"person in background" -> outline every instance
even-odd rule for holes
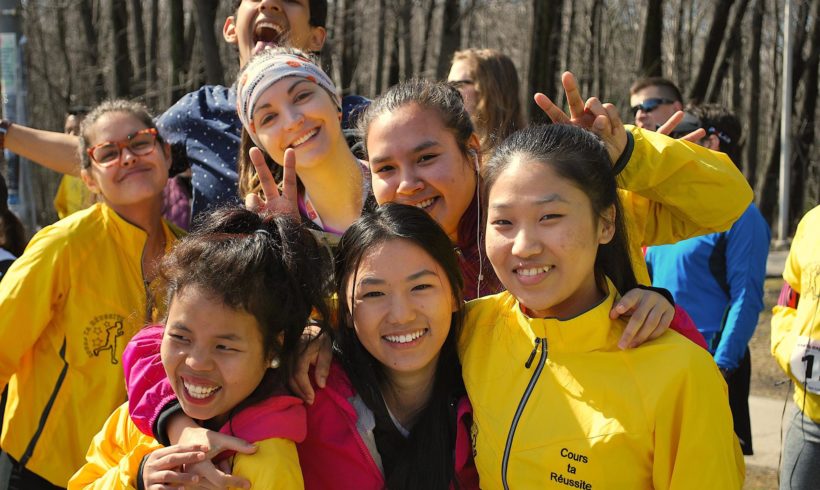
[[[461,92],[465,108],[470,115],[475,131],[479,138],[482,152],[488,157],[494,147],[516,130],[521,129],[526,125],[521,105],[520,83],[514,63],[508,56],[496,50],[472,48],[455,52],[447,81]]]
[[[770,232],[767,222],[752,202],[729,230],[688,239],[674,244],[649,247],[645,257],[654,285],[669,290],[677,302],[687,311],[706,340],[718,366],[727,382],[735,430],[740,440],[744,455],[753,455],[752,436],[748,402],[751,372],[751,362],[748,344],[756,328],[759,314],[763,308],[763,292],[770,238]],[[685,134],[702,127],[708,134],[699,143],[704,147],[727,154],[735,164],[739,166],[741,130],[740,121],[731,113],[718,105],[704,105],[690,108],[686,116],[675,132]]]
[[[95,201],[94,194],[89,190],[80,177],[68,174],[62,176],[53,204],[60,220],[75,212],[90,207]],[[64,124],[64,133],[71,136],[78,137],[80,133],[80,126],[83,120],[89,111],[89,108],[84,106],[73,106],[67,111]]]
[[[771,351],[782,370],[788,374],[794,386],[793,403],[790,408],[782,450],[782,458],[779,478],[781,490],[808,490],[817,488],[817,480],[820,473],[820,246],[820,205],[807,212],[799,223],[788,256],[783,274],[784,284],[777,304],[773,310],[771,329]]]
[[[683,97],[678,87],[670,80],[660,77],[652,77],[637,80],[630,88],[630,102],[631,110],[636,126],[651,131],[656,131],[660,128],[677,112],[683,110]]]

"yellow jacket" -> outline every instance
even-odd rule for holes
[[[741,489],[745,464],[734,432],[725,383],[709,353],[672,331],[638,348],[622,351],[616,346],[625,324],[608,316],[617,294],[610,281],[610,295],[592,309],[570,320],[532,319],[523,314],[516,299],[506,292],[472,301],[467,306],[467,315],[459,346],[465,385],[474,410],[473,445],[481,486],[485,489],[514,488],[659,489]]]
[[[709,150],[695,144],[671,139],[657,133],[627,126],[634,140],[634,146],[629,162],[619,174],[619,194],[624,210],[633,267],[638,283],[651,284],[641,247],[671,243],[695,236],[727,230],[746,209],[753,198],[753,192],[742,174],[725,154]]]
[[[152,438],[141,433],[130,419],[127,402],[118,408],[108,419],[100,432],[94,437],[86,457],[87,463],[76,472],[69,482],[68,490],[90,489],[111,490],[136,488],[136,480],[139,476],[139,468],[142,460],[148,453],[162,446]],[[296,447],[293,441],[281,438],[271,438],[256,443],[258,451],[252,455],[237,454],[233,459],[233,474],[244,477],[250,481],[253,488],[291,490],[304,488]]]
[[[8,384],[8,399],[0,443],[3,449],[28,469],[56,485],[62,486],[84,461],[83,457],[90,441],[107,417],[126,397],[120,358],[127,341],[151,318],[141,267],[141,257],[147,236],[144,231],[128,223],[104,204],[97,204],[47,227],[36,234],[21,257],[11,266],[0,287],[0,389]],[[168,249],[179,234],[164,223]]]
[[[794,401],[804,414],[816,423],[820,423],[820,245],[820,205],[807,213],[799,223],[786,263],[783,277],[792,289],[801,296],[795,308],[786,305],[787,301],[779,301],[780,304],[774,307],[771,327],[771,350],[781,368],[794,380]]]

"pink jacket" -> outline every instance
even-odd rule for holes
[[[284,422],[281,418],[274,422],[252,413],[244,414],[256,407],[243,411],[243,423],[238,424],[234,418],[233,435],[254,442],[272,437],[286,437],[298,442],[297,448],[306,489],[344,488],[357,489],[383,489],[384,478],[357,430],[357,414],[350,401],[355,395],[352,385],[343,369],[335,362],[331,367],[326,389],[317,389],[314,404],[306,407],[307,433],[302,439],[281,434],[294,429],[271,427]],[[144,328],[131,339],[122,357],[129,400],[129,410],[133,421],[143,433],[153,436],[153,425],[164,407],[176,399],[161,363],[160,350],[163,326],[157,325]],[[478,476],[473,459],[470,431],[472,420],[472,408],[466,396],[459,401],[457,409],[458,426],[456,442],[455,472],[460,488],[479,489]]]

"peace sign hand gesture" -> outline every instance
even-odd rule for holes
[[[602,104],[598,98],[594,97],[589,98],[585,104],[581,96],[577,82],[573,74],[567,71],[562,74],[562,82],[570,112],[569,116],[559,108],[543,93],[536,93],[534,97],[536,103],[554,123],[572,124],[588,130],[601,137],[605,144],[612,163],[617,161],[626,147],[627,143],[626,131],[615,106],[610,103]]]
[[[281,193],[260,149],[256,147],[252,147],[249,152],[249,156],[259,178],[264,197],[257,194],[248,194],[245,198],[245,208],[260,213],[265,212],[284,215],[300,220],[297,198],[297,181],[295,168],[296,164],[295,150],[289,148],[284,153],[283,184]]]

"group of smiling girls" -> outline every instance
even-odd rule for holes
[[[21,260],[25,268],[46,260],[38,251],[85,227],[96,232],[59,241],[60,253],[68,254],[65,277],[114,259],[104,254],[120,238],[150,245],[117,270],[95,294],[58,274],[44,275],[29,287],[49,291],[37,313],[48,312],[34,347],[20,346],[15,359],[23,368],[62,342],[59,360],[37,367],[73,380],[74,390],[49,401],[81,410],[115,411],[89,445],[86,464],[73,475],[68,488],[173,488],[179,486],[281,488],[741,488],[744,463],[734,434],[723,381],[708,352],[667,329],[675,308],[661,293],[638,286],[649,282],[638,248],[727,228],[751,200],[751,190],[726,157],[693,145],[622,126],[614,108],[591,98],[585,105],[566,78],[573,124],[535,126],[516,132],[484,156],[459,93],[447,84],[415,80],[400,84],[374,100],[360,120],[368,162],[359,161],[348,149],[341,131],[337,90],[319,67],[298,51],[276,48],[257,54],[239,74],[237,108],[247,134],[240,179],[249,209],[220,209],[203,218],[193,232],[171,249],[173,237],[153,206],[134,217],[115,189],[145,181],[143,206],[167,175],[168,152],[150,122],[129,109],[97,109],[105,115],[88,118],[82,140],[91,150],[86,182],[100,189],[105,203],[40,233]],[[161,321],[136,333],[123,356],[123,366],[105,364],[107,343],[92,344],[88,369],[111,369],[109,380],[75,374],[83,348],[66,350],[65,344],[99,331],[66,332],[56,317],[95,300],[121,312],[121,342],[133,335],[142,321]],[[19,425],[26,401],[14,391],[35,387],[31,379],[9,386],[15,400],[2,440],[12,468],[27,468],[52,483],[61,481],[14,444],[6,429]],[[78,466],[69,447],[83,437],[77,430],[30,421],[30,429],[69,437],[60,470]],[[4,279],[1,298],[25,294],[29,276],[13,287]],[[146,286],[156,275],[157,308],[146,305]],[[125,367],[128,402],[116,409],[123,399],[115,373]],[[719,189],[727,198],[718,204],[702,197]],[[309,381],[305,366],[317,355],[321,361]],[[73,242],[94,239],[81,258]],[[322,244],[337,243],[332,267]],[[22,381],[28,369],[14,367],[9,372]],[[146,312],[145,319],[124,314],[128,308]],[[86,416],[95,433],[103,420]],[[302,340],[305,331],[316,333],[319,341]],[[370,191],[378,206],[369,210]],[[156,270],[151,266],[169,248]]]

